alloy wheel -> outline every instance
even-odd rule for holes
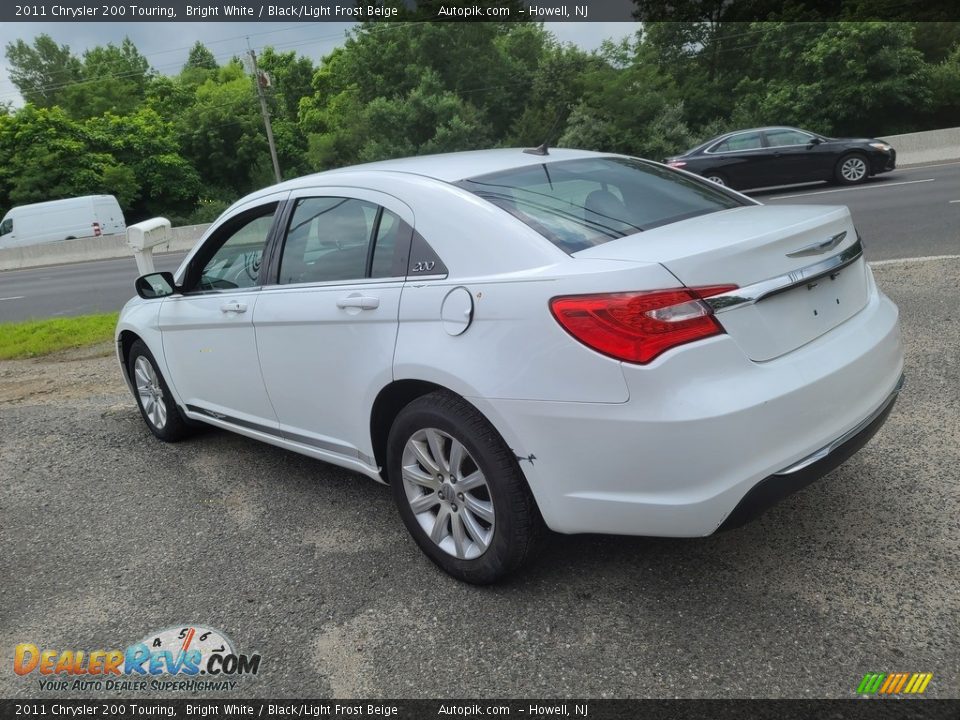
[[[712,182],[721,186],[726,186],[726,184],[723,177],[718,175],[709,175],[706,179]]]
[[[472,560],[482,555],[490,545],[495,531],[495,514],[492,497],[485,476],[470,453],[460,441],[443,431],[433,428],[424,428],[414,433],[405,444],[402,456],[402,480],[406,497],[417,521],[431,541],[448,554],[462,560]]]
[[[138,396],[145,415],[150,423],[157,429],[163,429],[167,421],[167,410],[161,385],[157,374],[152,364],[146,357],[141,355],[136,360],[134,364],[135,382]]]
[[[867,172],[866,162],[862,158],[854,156],[846,159],[841,166],[841,175],[847,181],[852,183],[857,182],[863,179]]]

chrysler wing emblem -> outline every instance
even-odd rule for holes
[[[843,241],[848,232],[844,231],[824,241],[812,244],[801,248],[792,252],[787,253],[787,257],[801,257],[821,254],[835,247]]]

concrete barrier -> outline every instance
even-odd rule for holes
[[[897,166],[907,166],[932,162],[956,160],[960,159],[960,127],[932,131],[888,136],[880,139],[892,145],[897,150]]]
[[[73,263],[122,257],[133,257],[132,251],[127,244],[125,234],[100,236],[20,247],[0,249],[0,271]],[[208,224],[172,228],[172,237],[168,243],[157,246],[154,250],[154,254],[189,251],[210,225]]]

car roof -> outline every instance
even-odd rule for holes
[[[414,174],[449,183],[511,169],[575,159],[606,157],[617,157],[616,154],[561,148],[550,148],[547,155],[524,152],[522,148],[504,148],[418,156],[374,162],[344,167],[304,176],[262,189],[244,197],[243,202],[278,191],[293,190],[320,184],[347,174],[365,173],[396,172]]]

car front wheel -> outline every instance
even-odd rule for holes
[[[474,407],[461,398],[445,392],[435,392],[413,401],[397,416],[388,438],[388,473],[396,506],[407,528],[425,554],[442,569],[458,579],[475,584],[490,584],[521,566],[533,556],[545,532],[542,519],[515,456],[489,422]]]
[[[154,357],[143,341],[138,340],[132,345],[128,358],[128,373],[134,388],[136,400],[143,419],[153,434],[158,438],[167,442],[175,442],[188,434],[189,428],[180,414],[167,384],[157,367]]]
[[[838,182],[842,184],[856,184],[865,181],[869,174],[869,168],[867,159],[863,155],[857,154],[851,154],[841,158],[838,162],[835,171],[835,176]]]

